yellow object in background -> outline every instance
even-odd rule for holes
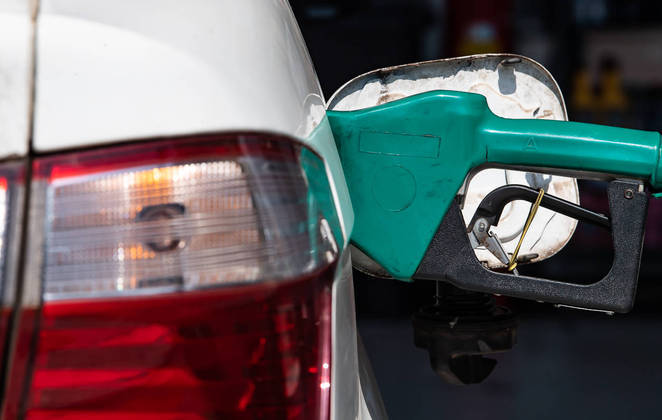
[[[593,91],[593,87],[588,73],[584,68],[575,74],[573,82],[572,101],[573,108],[578,111],[589,111],[595,109],[596,100]]]
[[[622,111],[626,109],[628,105],[628,101],[623,88],[620,72],[616,69],[611,69],[602,72],[600,80],[601,95],[599,103],[600,109],[606,111]]]

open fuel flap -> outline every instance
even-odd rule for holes
[[[485,96],[490,109],[494,114],[506,118],[529,118],[559,120],[567,120],[567,112],[560,89],[548,71],[534,61],[521,56],[506,54],[489,54],[438,60],[391,67],[368,72],[351,80],[338,90],[329,101],[329,110],[346,111],[364,109],[425,92],[438,89],[477,93]],[[483,198],[489,193],[500,186],[511,184],[526,185],[536,189],[542,188],[549,194],[579,204],[579,194],[576,180],[570,177],[511,169],[487,168],[471,173],[458,193],[464,220],[468,224]],[[519,255],[531,262],[541,261],[552,256],[563,248],[571,238],[576,226],[576,220],[541,208],[529,229]],[[513,253],[525,223],[530,205],[522,201],[514,201],[507,204],[494,231],[500,240],[506,252]],[[356,268],[373,275],[386,276],[387,272],[354,246],[352,253],[353,262]],[[503,263],[483,245],[474,249],[477,258],[491,268],[504,267]]]

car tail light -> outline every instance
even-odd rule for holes
[[[330,289],[338,256],[337,241],[339,226],[322,160],[303,146],[291,140],[271,135],[241,134],[153,142],[36,159],[33,166],[30,243],[26,277],[41,279],[42,303],[36,328],[30,379],[21,398],[27,418],[107,419],[328,418],[330,367]]]

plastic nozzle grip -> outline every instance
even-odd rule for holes
[[[351,240],[356,246],[381,265],[395,278],[409,279],[414,275],[442,220],[469,172],[480,166],[496,166],[535,168],[539,171],[575,175],[609,179],[634,178],[650,183],[654,189],[662,189],[662,174],[660,170],[660,133],[561,121],[504,119],[496,116],[489,110],[485,97],[477,94],[449,91],[431,91],[370,108],[353,111],[327,111],[338,149],[355,213],[355,222]]]
[[[654,189],[662,189],[662,180],[660,176],[660,133],[592,124],[562,121],[506,119],[489,114],[479,130],[479,135],[486,150],[486,163],[499,165],[547,168],[554,172],[564,172],[571,175],[575,171],[610,177],[625,176],[649,182]]]

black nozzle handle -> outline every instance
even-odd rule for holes
[[[599,281],[586,285],[576,284],[546,279],[491,271],[484,267],[476,257],[468,238],[459,206],[454,202],[447,212],[423,258],[414,278],[448,282],[462,289],[499,294],[521,298],[605,311],[628,312],[633,305],[637,284],[648,204],[648,195],[640,181],[616,180],[609,183],[608,193],[611,219],[611,229],[614,252],[614,259],[609,273]]]

